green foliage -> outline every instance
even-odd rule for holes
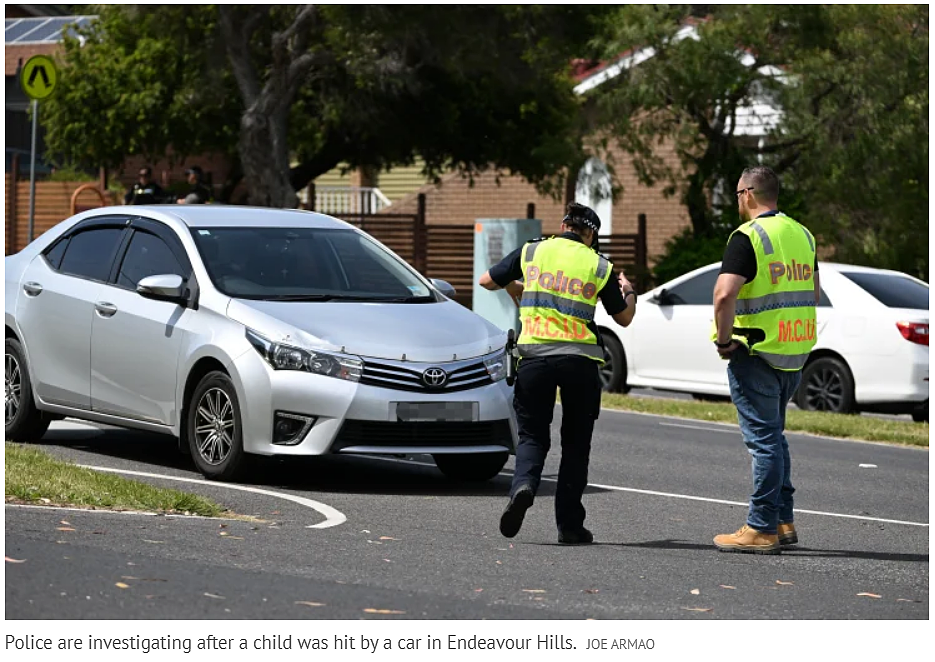
[[[321,5],[307,34],[314,63],[283,116],[268,117],[270,122],[284,122],[289,152],[299,161],[291,173],[295,189],[343,161],[350,166],[380,169],[424,159],[428,176],[455,168],[472,175],[490,166],[509,173],[520,173],[543,186],[581,152],[577,130],[578,104],[566,68],[573,54],[580,53],[591,33],[592,19],[608,12],[602,7],[566,6]],[[209,151],[236,156],[245,114],[252,102],[235,79],[229,54],[232,48],[247,48],[260,91],[281,63],[274,59],[274,36],[289,27],[299,9],[290,6],[244,5],[231,11],[243,40],[235,44],[221,38],[218,6],[106,6],[99,6],[100,21],[85,31],[83,47],[74,39],[66,40],[61,87],[45,112],[50,147],[72,159],[116,168],[131,153],[157,159],[171,146],[177,158]]]
[[[924,5],[752,5],[706,6],[706,20],[694,22],[698,38],[675,39],[690,13],[689,6],[621,5],[592,42],[609,60],[623,52],[652,46],[656,55],[598,88],[593,100],[594,127],[605,131],[628,152],[643,185],[661,185],[686,204],[696,239],[707,242],[711,226],[734,206],[730,197],[718,208],[718,189],[732,189],[744,167],[760,162],[774,167],[783,177],[786,193],[779,206],[812,229],[837,260],[897,269],[925,278],[928,268],[928,214],[928,7]],[[736,131],[738,111],[753,102],[766,103],[781,111],[780,122],[763,141]],[[681,237],[669,249],[663,265],[695,263],[688,237]],[[680,160],[676,167],[661,160],[659,146],[672,144]],[[689,252],[683,260],[676,251]]]
[[[48,178],[49,181],[79,182],[87,182],[96,181],[98,178],[90,174],[84,169],[72,164],[67,164],[60,166],[56,165],[53,171]]]
[[[809,137],[790,170],[789,178],[808,204],[807,225],[829,245],[834,247],[836,260],[904,271],[927,280],[929,262],[927,237],[929,221],[928,182],[929,178],[928,129],[928,7],[924,5],[828,5],[821,10],[825,25],[834,26],[812,48],[800,50],[792,67],[799,83],[789,88],[783,101],[787,109],[784,130]]]
[[[653,278],[656,285],[661,284],[695,269],[721,260],[729,237],[733,229],[719,224],[711,225],[702,235],[696,235],[690,226],[666,242],[664,253],[657,259],[653,270]]]

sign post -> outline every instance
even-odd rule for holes
[[[31,101],[32,128],[30,166],[30,188],[28,230],[28,243],[32,242],[34,235],[36,157],[36,147],[39,106],[38,102],[51,96],[56,86],[58,75],[54,61],[49,56],[38,55],[30,58],[22,69],[20,80],[22,88]]]

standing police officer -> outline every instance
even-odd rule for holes
[[[617,277],[609,260],[593,249],[601,223],[593,209],[574,203],[569,206],[558,237],[530,242],[506,257],[481,277],[479,284],[489,290],[505,289],[520,307],[522,330],[518,343],[520,358],[514,396],[519,438],[509,503],[500,519],[500,532],[510,539],[519,532],[527,509],[533,504],[551,442],[550,433],[557,387],[560,391],[563,409],[561,433],[562,454],[555,500],[555,512],[559,544],[587,544],[593,542],[593,534],[583,526],[586,514],[581,500],[587,481],[591,436],[600,408],[602,390],[598,367],[603,364],[603,345],[593,319],[598,297],[615,322],[627,327],[635,316],[636,292],[622,273]]]
[[[779,554],[781,546],[798,542],[794,521],[791,459],[784,431],[786,407],[801,381],[801,372],[816,341],[816,308],[820,291],[815,239],[808,229],[778,210],[779,180],[771,168],[760,166],[744,170],[736,192],[740,217],[745,221],[730,237],[714,292],[715,331],[713,339],[720,356],[729,358],[728,379],[745,444],[753,458],[753,492],[745,525],[734,533],[715,536],[714,545],[722,551]]]

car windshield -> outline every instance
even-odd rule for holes
[[[907,277],[895,274],[864,272],[850,272],[844,271],[843,275],[858,285],[887,307],[894,308],[929,310],[929,286]]]
[[[353,230],[333,229],[261,227],[192,228],[192,234],[215,288],[234,298],[290,301],[376,301],[424,303],[437,301],[434,294],[410,267],[388,252],[373,240]]]

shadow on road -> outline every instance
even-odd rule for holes
[[[427,455],[379,458],[367,456],[330,456],[312,457],[255,457],[252,469],[243,483],[262,487],[301,491],[381,495],[507,497],[511,479],[509,475],[499,475],[487,482],[456,482],[444,476]],[[198,473],[188,454],[179,451],[177,441],[170,436],[115,428],[78,430],[53,428],[36,445],[51,450],[58,447],[131,463],[130,470],[158,473],[165,469]],[[540,497],[554,495],[554,483],[544,479],[539,492]],[[82,464],[98,464],[94,457],[72,458]],[[588,487],[587,494],[606,490]],[[555,477],[547,474],[543,478]]]
[[[816,549],[795,546],[787,548],[783,548],[781,556],[796,558],[826,558],[859,559],[882,561],[925,563],[929,562],[929,554],[911,554],[876,552],[853,550],[838,550]],[[601,542],[595,544],[630,548],[685,550],[716,550],[712,543],[705,544],[668,539],[635,543],[623,543]]]

